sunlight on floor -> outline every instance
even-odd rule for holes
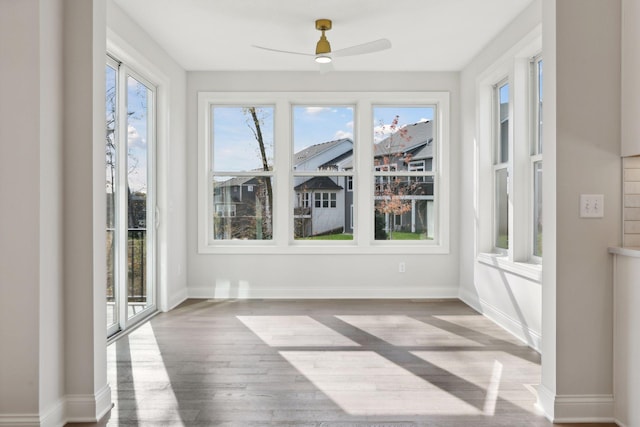
[[[451,333],[429,324],[404,315],[341,315],[335,317],[393,345],[400,346],[443,346],[447,347],[454,346],[477,346],[482,345],[477,342]]]
[[[357,415],[482,415],[483,410],[468,403],[404,369],[376,353],[368,351],[282,351],[279,353],[320,390],[328,396],[348,414]]]
[[[536,413],[534,406],[536,395],[532,392],[533,388],[526,385],[539,383],[539,371],[536,364],[516,356],[500,351],[461,351],[412,351],[411,353],[426,362],[448,372],[466,383],[476,386],[478,390],[483,390],[484,396],[474,396],[484,398],[484,411],[486,415],[493,415],[498,401],[504,401],[513,404],[530,413]],[[517,378],[517,381],[504,382],[501,378]]]
[[[118,419],[137,420],[156,420],[171,421],[173,426],[184,426],[183,421],[190,416],[181,409],[175,394],[171,386],[171,380],[167,371],[151,324],[148,322],[138,328],[137,334],[149,337],[144,342],[137,341],[137,347],[144,347],[144,358],[132,358],[131,354],[135,349],[128,350],[129,338],[125,336],[115,343],[108,347],[108,359],[116,362],[116,369],[109,369],[109,382],[118,386],[113,388],[112,398],[116,405],[113,410],[115,420],[110,425]],[[125,407],[120,407],[119,393],[130,394],[135,394],[135,389],[146,389],[145,399],[137,398]],[[154,398],[148,398],[151,393]]]
[[[351,346],[360,347],[358,344],[339,333],[311,318],[307,316],[236,316],[240,321],[268,345],[274,347],[288,347]]]

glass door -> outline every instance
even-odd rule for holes
[[[154,191],[155,127],[155,86],[124,65],[109,57],[106,68],[106,169],[107,225],[107,327],[109,336],[125,329],[150,314],[156,309],[155,290],[155,195]]]

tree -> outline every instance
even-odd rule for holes
[[[255,107],[247,107],[243,109],[244,113],[250,115],[246,123],[252,132],[258,144],[258,148],[262,164],[262,168],[265,172],[270,170],[269,161],[266,151],[266,146],[262,131],[262,123],[264,119],[263,114],[264,114],[263,110],[258,109]],[[272,227],[271,215],[273,203],[273,192],[271,180],[267,177],[265,180],[266,194],[265,204],[263,202],[261,208],[263,212],[264,223],[266,227],[266,232],[271,236],[271,225]]]
[[[375,185],[375,192],[376,200],[375,207],[376,213],[385,218],[387,233],[376,232],[376,239],[391,239],[396,228],[394,217],[411,212],[412,208],[412,202],[408,196],[416,193],[419,187],[408,179],[404,180],[399,176],[379,176]],[[379,171],[388,172],[398,171],[398,164],[407,165],[411,160],[412,155],[405,152],[405,142],[412,140],[406,128],[399,126],[399,115],[396,115],[389,125],[381,123],[377,135],[382,138],[373,149],[376,154],[376,166]],[[378,215],[375,216],[379,222]]]

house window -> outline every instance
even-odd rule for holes
[[[433,160],[436,155],[432,142],[436,134],[434,123],[436,108],[432,106],[375,106],[373,110],[374,120],[373,160],[374,191],[374,218],[375,240],[430,240],[434,238],[435,220],[433,205],[435,201],[434,184],[435,171],[426,169],[427,158],[433,165]]]
[[[271,240],[273,233],[273,173],[274,151],[273,147],[274,135],[274,107],[267,105],[250,105],[209,105],[211,129],[210,158],[210,190],[209,195],[212,199],[209,205],[217,208],[211,216],[209,241],[226,240]],[[218,211],[218,206],[224,206],[223,211]]]
[[[332,193],[323,192],[315,194],[315,208],[336,208],[337,193]]]
[[[509,172],[508,167],[510,147],[509,146],[509,125],[510,119],[509,96],[509,85],[508,81],[504,81],[494,86],[494,113],[493,117],[494,123],[494,246],[499,251],[506,251],[509,247]]]
[[[349,217],[351,212],[343,208],[353,202],[354,145],[353,127],[355,110],[353,106],[331,105],[293,105],[292,109],[293,127],[293,143],[291,171],[293,178],[293,190],[295,194],[305,193],[313,195],[313,205],[304,207],[309,211],[303,216],[299,215],[299,208],[294,206],[294,218],[293,237],[297,240],[353,240],[352,227],[347,227],[353,219]]]
[[[533,130],[531,148],[531,156],[530,160],[531,164],[533,186],[532,203],[533,218],[532,227],[532,256],[534,260],[540,260],[542,256],[542,229],[543,225],[542,216],[542,187],[543,165],[542,157],[543,145],[542,131],[543,129],[542,114],[543,104],[543,61],[541,56],[535,56],[531,62],[531,85],[532,89],[531,104]]]
[[[234,204],[217,204],[215,210],[217,216],[226,217],[235,217],[236,215],[236,205]]]
[[[408,93],[378,92],[199,92],[198,97],[198,245],[200,253],[325,253],[330,245],[333,253],[449,253],[449,224],[448,164],[449,94],[445,92],[414,92]],[[216,206],[235,206],[235,216],[226,208]],[[357,191],[356,186],[369,189],[368,194]],[[363,135],[367,136],[366,142],[356,140]]]

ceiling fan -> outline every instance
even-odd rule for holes
[[[315,57],[315,61],[320,65],[322,71],[328,71],[332,68],[331,63],[333,58],[358,55],[377,52],[391,48],[391,42],[387,39],[380,39],[362,44],[357,45],[332,51],[330,44],[325,35],[325,31],[331,30],[332,26],[332,21],[328,19],[319,19],[315,21],[315,28],[322,33],[320,39],[317,43],[315,53],[308,53],[288,51],[253,45],[253,47],[269,51],[290,54],[294,54]]]

